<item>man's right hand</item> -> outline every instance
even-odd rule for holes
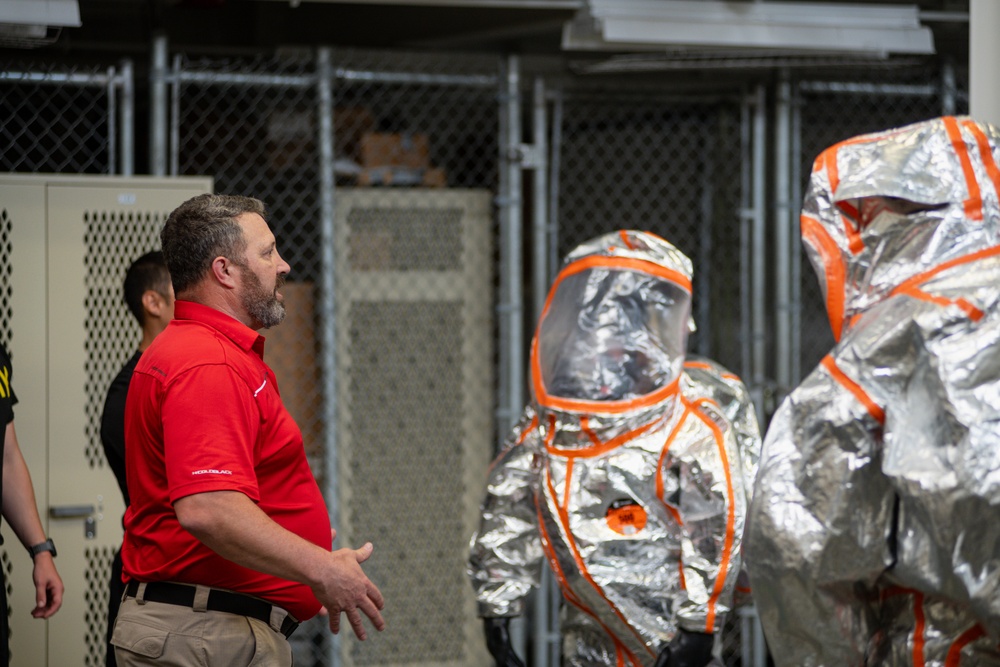
[[[313,592],[329,614],[329,627],[334,634],[339,633],[341,612],[346,613],[348,621],[359,640],[366,640],[366,634],[362,621],[362,612],[368,617],[376,630],[381,631],[387,626],[379,611],[384,608],[383,596],[379,590],[368,578],[363,571],[360,564],[366,561],[373,553],[372,543],[367,543],[358,550],[345,548],[334,551],[330,554],[331,565],[323,574],[322,580],[313,587]]]

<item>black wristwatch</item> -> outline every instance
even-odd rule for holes
[[[52,539],[51,538],[28,548],[28,552],[32,559],[39,554],[46,551],[51,552],[53,558],[57,556],[56,548]]]

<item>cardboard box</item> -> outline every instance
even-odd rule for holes
[[[357,162],[360,158],[360,152],[361,138],[366,134],[374,131],[376,127],[376,119],[370,111],[363,107],[336,107],[333,113],[334,147],[335,157],[348,159]]]
[[[317,354],[319,348],[316,336],[315,309],[315,291],[313,282],[287,282],[281,290],[286,308],[286,316],[281,324],[265,331],[265,360],[274,372],[283,403],[302,431],[306,453],[311,463],[322,460],[324,446],[323,433],[322,392]]]

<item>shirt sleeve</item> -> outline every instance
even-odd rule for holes
[[[5,346],[0,345],[0,422],[4,427],[14,420],[13,406],[17,404],[18,401],[13,389],[12,373],[12,363],[8,352]]]
[[[177,377],[167,389],[162,406],[163,432],[167,479],[171,503],[191,494],[227,490],[242,492],[256,502],[260,500],[255,471],[259,450],[260,415],[252,391],[241,378],[225,364],[199,366]]]

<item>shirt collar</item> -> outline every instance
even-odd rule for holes
[[[231,340],[242,349],[255,352],[259,357],[263,358],[263,354],[265,338],[257,332],[230,316],[218,310],[202,304],[179,299],[175,301],[174,319],[197,321],[214,329]]]

